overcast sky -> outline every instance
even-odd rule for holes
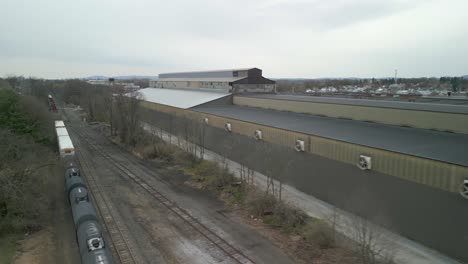
[[[83,77],[93,75],[156,75],[163,72],[220,69],[240,67],[260,67],[266,77],[377,77],[392,76],[395,68],[404,77],[427,76],[456,76],[468,74],[468,0],[303,0],[186,0],[129,0],[125,1],[115,0],[0,0],[0,76],[15,74],[48,78]]]

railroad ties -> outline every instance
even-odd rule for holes
[[[130,246],[129,238],[123,230],[123,225],[117,217],[117,213],[115,209],[102,192],[102,190],[96,182],[92,170],[91,166],[80,151],[78,153],[79,161],[83,169],[87,169],[85,173],[89,189],[90,189],[94,202],[103,221],[113,244],[114,250],[122,264],[130,264],[139,263],[136,258]],[[75,132],[81,139],[85,138],[77,132]]]
[[[91,142],[88,137],[81,136],[81,138],[87,142],[89,146],[110,162],[112,165],[126,175],[155,198],[160,203],[189,225],[193,229],[199,233],[208,240],[211,244],[237,263],[244,264],[253,264],[254,262],[248,257],[214,232],[207,227],[185,210],[169,199],[164,195],[132,172],[108,154],[95,142]]]

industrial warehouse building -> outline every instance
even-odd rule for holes
[[[254,92],[271,93],[275,91],[275,82],[262,76],[262,70],[255,68],[247,68],[243,69],[237,69],[199,72],[171,73],[159,74],[159,79],[157,80],[150,81],[150,87],[159,88],[172,88],[195,89],[208,89],[211,91],[217,91],[237,93],[248,92]]]
[[[438,104],[327,98],[314,98],[302,96],[282,96],[274,94],[274,82],[261,76],[261,69],[248,69],[166,74],[161,74],[159,79],[151,82],[152,88],[143,89],[142,116],[144,121],[179,136],[191,130],[193,141],[264,174],[269,175],[303,192],[357,214],[460,260],[468,261],[468,209],[468,200],[460,194],[468,177],[468,107]]]

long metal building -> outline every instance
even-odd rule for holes
[[[150,81],[150,87],[157,88],[168,88],[191,89],[206,89],[234,93],[254,92],[271,93],[275,91],[275,81],[266,78],[262,76],[262,70],[255,68],[242,68],[240,69],[221,70],[213,71],[187,72],[175,73],[167,73],[159,74],[159,79]]]

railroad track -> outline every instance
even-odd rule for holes
[[[105,196],[103,195],[100,187],[95,181],[91,166],[79,150],[76,152],[79,159],[80,167],[86,171],[86,175],[87,185],[90,191],[93,200],[100,216],[103,221],[108,232],[114,248],[114,250],[122,264],[130,264],[141,263],[137,261],[134,253],[130,246],[129,239],[125,232],[122,231],[122,223],[115,217],[116,213],[115,209]]]
[[[80,134],[80,138],[87,142],[89,146],[106,159],[118,170],[129,178],[138,185],[145,190],[161,204],[190,226],[191,228],[199,233],[209,241],[212,245],[220,250],[225,256],[230,258],[237,263],[244,264],[252,264],[255,262],[240,251],[207,227],[185,210],[172,201],[140,177],[136,175],[130,170],[121,164],[114,158],[105,152],[101,146],[95,142],[91,142],[89,136],[87,135]]]

